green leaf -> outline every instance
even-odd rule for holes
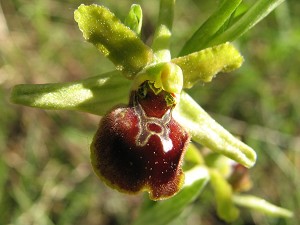
[[[187,93],[183,92],[182,91],[179,104],[175,108],[173,115],[176,120],[186,128],[191,135],[193,140],[209,148],[214,151],[224,155],[238,162],[247,167],[253,166],[256,160],[256,154],[254,150],[236,138],[232,135],[225,129],[207,114]]]
[[[141,6],[137,4],[133,4],[131,7],[131,8],[128,15],[125,20],[124,24],[130,28],[132,30],[138,35],[140,36],[141,32],[143,16]]]
[[[231,26],[227,30],[213,38],[209,41],[208,46],[216,45],[222,43],[229,41],[230,42],[238,38],[254,26],[271,12],[279,5],[285,0],[259,0],[255,2],[255,3],[242,17]]]
[[[197,52],[178,58],[172,59],[172,62],[178,65],[182,70],[184,78],[184,88],[191,88],[197,81],[204,82],[210,82],[217,73],[222,72],[229,72],[236,69],[240,67],[243,61],[243,57],[241,56],[239,52],[233,45],[229,43],[225,43],[214,47],[205,49],[201,51]]]
[[[213,46],[207,44],[212,38],[215,33],[219,30],[232,14],[236,9],[242,1],[243,0],[225,0],[227,1],[223,1],[219,8],[207,19],[193,35],[186,43],[182,49],[179,55],[181,56],[189,54],[193,52],[201,50],[205,48],[206,47]],[[227,42],[227,40],[223,42],[221,43],[223,43]]]
[[[236,220],[239,214],[239,210],[234,206],[233,201],[232,189],[228,182],[225,179],[217,170],[210,170],[210,176],[211,180],[210,181],[211,185],[214,190],[216,200],[217,204],[217,213],[219,217],[227,222],[232,222],[232,221]]]
[[[142,69],[153,61],[153,54],[151,49],[141,41],[137,34],[122,23],[120,21],[117,17],[106,8],[102,6],[94,5],[86,6],[82,4],[74,13],[74,18],[83,34],[85,39],[93,44],[116,65],[116,69],[122,71],[126,77],[131,79]]]
[[[99,115],[103,115],[110,109],[117,104],[128,102],[128,95],[131,82],[123,77],[119,73],[117,70],[112,72],[106,73],[98,76],[75,82],[65,83],[41,84],[23,84],[15,86],[12,90],[11,97],[11,102],[18,104],[45,109],[58,110],[75,110],[87,112]]]
[[[266,214],[272,216],[282,217],[286,217],[289,218],[293,216],[293,214],[292,212],[288,210],[277,206],[270,203],[265,200],[254,196],[248,195],[235,195],[233,198],[234,203],[240,206],[249,208]]]
[[[209,174],[206,168],[198,166],[190,170],[185,173],[185,183],[182,190],[178,194],[171,198],[166,200],[163,200],[154,204],[151,208],[147,208],[142,211],[132,225],[165,225],[169,223],[173,220],[176,219],[185,208],[188,205],[194,201],[199,195],[207,183],[209,179]]]

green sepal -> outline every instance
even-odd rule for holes
[[[172,59],[172,62],[178,65],[182,70],[184,78],[183,88],[191,88],[197,81],[204,82],[210,82],[214,78],[217,73],[222,72],[229,72],[234,70],[240,67],[243,62],[243,58],[239,52],[231,43],[225,43],[220,45],[205,49],[201,51],[197,52],[178,58]]]
[[[261,212],[270,216],[279,217],[284,217],[289,218],[293,216],[292,212],[286,209],[282,208],[270,203],[263,199],[255,196],[249,195],[234,195],[233,200],[236,205],[249,208],[257,211]]]
[[[171,198],[166,200],[155,203],[152,207],[143,209],[139,214],[140,216],[136,219],[132,225],[165,225],[169,223],[175,219],[184,209],[198,197],[209,180],[209,173],[205,167],[197,166],[190,170],[185,173],[185,183],[182,189],[178,194]]]
[[[230,185],[225,179],[217,170],[213,169],[209,170],[210,176],[210,183],[214,191],[214,193],[217,205],[217,213],[219,217],[227,222],[231,222],[235,220],[236,220],[239,215],[239,210],[234,206],[233,201],[233,193],[232,189]]]
[[[125,25],[127,26],[139,36],[140,36],[141,32],[143,16],[141,6],[137,4],[133,4],[131,7],[129,12],[124,22]]]
[[[85,39],[93,44],[116,65],[116,69],[122,71],[127,78],[131,79],[142,69],[153,61],[153,54],[151,49],[140,40],[136,33],[126,26],[111,12],[107,8],[93,4],[93,5],[86,6],[82,4],[74,13],[74,18],[83,34]]]
[[[11,94],[11,102],[37,108],[56,110],[74,110],[86,112],[98,115],[103,115],[110,109],[117,104],[128,103],[128,95],[131,82],[123,77],[118,71],[115,71],[75,82],[63,83],[41,84],[21,84],[14,87]]]
[[[236,138],[225,129],[207,114],[188,94],[183,91],[181,94],[179,103],[173,111],[173,115],[176,120],[185,127],[192,137],[192,140],[201,144],[209,148],[214,151],[224,155],[234,160],[247,167],[250,167],[254,165],[256,160],[256,154],[253,149]]]

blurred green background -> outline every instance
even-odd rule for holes
[[[125,1],[43,0],[0,0],[0,191],[0,224],[40,225],[57,224],[121,225],[130,223],[136,216],[144,195],[134,196],[124,195],[108,188],[96,178],[89,163],[89,145],[100,118],[89,114],[63,111],[48,111],[19,106],[9,103],[10,90],[15,84],[28,83],[67,82],[99,74],[111,70],[114,66],[91,45],[85,42],[73,19],[73,12],[82,3],[96,3],[106,5],[123,20],[132,2],[140,3],[144,10],[143,38],[148,44],[154,31],[158,10],[158,1]],[[204,85],[199,84],[189,92],[221,124],[256,150],[258,155],[257,165],[250,171],[254,185],[250,192],[291,210],[295,213],[295,217],[289,220],[268,217],[258,213],[243,210],[240,219],[233,224],[300,224],[300,218],[300,31],[300,0],[288,0],[235,43],[245,57],[245,62],[239,70],[231,74],[219,75],[212,83]],[[178,0],[176,10],[172,48],[174,57],[184,42],[217,6],[217,1],[193,0]],[[208,187],[192,206],[187,208],[173,225],[180,224],[225,224],[217,219],[211,191]],[[253,5],[254,0],[245,2]]]

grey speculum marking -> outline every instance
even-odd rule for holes
[[[163,151],[166,153],[172,149],[173,145],[172,141],[169,136],[170,132],[170,130],[168,126],[167,126],[171,119],[171,111],[170,109],[164,114],[162,118],[152,117],[148,117],[140,104],[135,95],[134,100],[134,110],[136,114],[138,117],[138,125],[139,131],[136,137],[136,145],[142,147],[146,145],[152,135],[156,135],[160,140],[161,143],[163,147]],[[159,131],[155,131],[150,129],[150,128],[151,123],[159,127]]]

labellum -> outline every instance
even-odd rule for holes
[[[122,192],[131,193],[136,193],[142,191],[148,191],[151,199],[156,200],[164,199],[172,196],[179,191],[184,181],[184,176],[181,166],[186,147],[189,141],[189,135],[180,124],[176,122],[172,116],[172,110],[176,103],[176,95],[155,87],[153,82],[146,81],[141,84],[137,90],[131,91],[130,100],[128,106],[119,106],[113,109],[104,116],[100,122],[99,127],[91,145],[91,159],[94,170],[99,177],[108,185]]]

